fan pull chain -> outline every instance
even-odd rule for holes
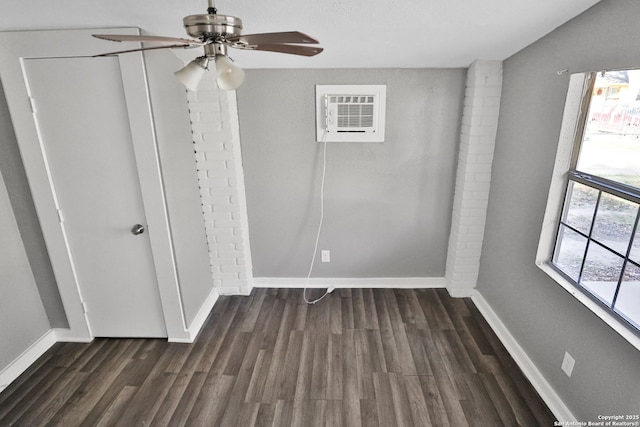
[[[217,14],[217,9],[216,9],[214,0],[208,0],[209,8],[208,6],[207,12],[210,14]]]

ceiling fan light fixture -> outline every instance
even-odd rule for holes
[[[215,59],[217,78],[217,83],[220,89],[227,90],[233,90],[239,87],[243,83],[245,76],[245,72],[240,67],[236,66],[228,56],[224,55],[217,55]]]
[[[199,57],[192,61],[184,67],[174,73],[177,79],[189,90],[196,91],[208,68],[209,59],[205,56]]]

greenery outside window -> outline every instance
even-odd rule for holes
[[[575,136],[567,173],[563,207],[558,221],[550,264],[562,277],[636,334],[640,334],[640,83],[640,70],[618,70],[588,74],[582,98],[580,113],[574,131]]]

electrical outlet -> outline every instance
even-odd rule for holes
[[[571,377],[572,373],[575,363],[575,359],[567,352],[565,352],[564,358],[561,367],[568,377]]]
[[[321,260],[323,263],[327,263],[330,262],[330,251],[328,250],[322,250],[321,253]]]

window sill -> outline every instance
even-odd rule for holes
[[[575,298],[579,301],[638,350],[640,350],[640,337],[624,325],[621,321],[579,290],[559,273],[547,262],[537,262],[536,265],[552,279],[561,286]]]

